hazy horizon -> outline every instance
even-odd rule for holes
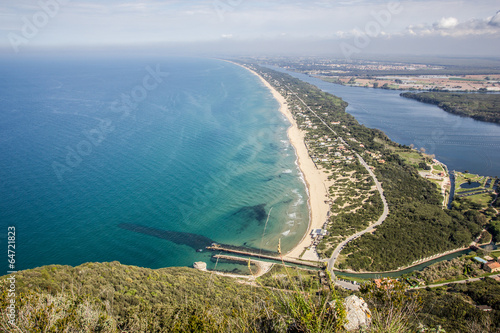
[[[417,0],[387,1],[362,0],[350,1],[253,1],[249,0],[145,1],[112,0],[104,4],[91,0],[80,1],[58,0],[21,0],[14,3],[0,4],[0,30],[3,37],[0,42],[0,55],[17,55],[38,52],[109,52],[115,50],[126,52],[164,52],[181,55],[275,55],[342,56],[346,58],[357,58],[372,54],[428,55],[467,57],[497,57],[500,52],[500,6],[497,1],[486,0],[481,2],[446,0],[442,1]]]

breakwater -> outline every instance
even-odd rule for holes
[[[227,252],[249,257],[254,257],[274,261],[277,263],[289,263],[297,265],[312,267],[317,268],[322,267],[322,263],[309,262],[291,259],[278,256],[275,256],[247,251],[231,248],[218,244],[213,244],[210,246],[206,247],[207,250],[214,251]]]

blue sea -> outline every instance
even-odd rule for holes
[[[192,58],[94,58],[82,59],[55,58],[0,60],[0,238],[5,245],[8,226],[16,226],[16,270],[51,264],[76,265],[86,262],[119,261],[124,264],[155,268],[173,266],[190,266],[196,261],[205,261],[212,269],[211,253],[196,251],[213,242],[271,250],[276,250],[280,238],[284,251],[291,249],[304,236],[309,220],[306,188],[286,133],[289,124],[278,109],[279,105],[259,79],[241,67],[220,60]],[[220,269],[233,269],[231,265],[220,264]],[[8,271],[6,258],[3,272]]]

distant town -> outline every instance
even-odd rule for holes
[[[267,59],[269,64],[313,76],[329,82],[352,86],[401,90],[459,91],[468,92],[500,92],[500,66],[489,64],[480,64],[475,67],[465,61],[455,65],[412,62],[396,62],[365,60],[349,61],[342,59],[305,58],[284,58],[271,61]]]

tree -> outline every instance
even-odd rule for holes
[[[424,162],[420,162],[418,165],[418,167],[424,170],[431,170],[431,167]]]

